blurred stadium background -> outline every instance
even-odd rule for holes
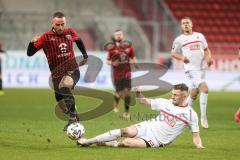
[[[237,53],[240,40],[240,11],[240,0],[135,0],[73,0],[69,1],[61,0],[22,0],[21,2],[16,0],[0,0],[0,43],[3,49],[8,52],[8,56],[2,56],[3,62],[3,71],[4,87],[27,87],[32,86],[43,87],[47,85],[44,80],[48,73],[48,69],[43,54],[39,54],[30,60],[25,56],[28,43],[35,34],[40,34],[50,29],[50,22],[52,14],[56,11],[61,11],[65,13],[68,19],[69,26],[76,29],[84,41],[89,52],[100,56],[104,60],[104,56],[103,45],[111,39],[112,34],[115,29],[122,29],[125,33],[127,39],[133,41],[136,57],[142,61],[148,61],[166,64],[172,69],[166,77],[172,83],[177,82],[179,78],[184,79],[183,72],[181,72],[182,64],[176,61],[171,62],[170,57],[170,52],[172,43],[175,37],[180,34],[179,23],[179,19],[184,16],[190,16],[193,20],[195,31],[201,32],[206,36],[215,61],[208,76],[210,88],[218,90],[240,90],[240,82],[239,77],[240,63],[237,58]],[[107,77],[99,75],[102,84],[97,84],[103,86],[108,83]]]

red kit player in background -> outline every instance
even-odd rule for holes
[[[125,108],[125,112],[123,113],[123,117],[126,118],[130,118],[129,110],[130,104],[130,100],[131,80],[131,76],[130,59],[132,59],[133,63],[136,68],[138,68],[136,57],[135,57],[133,48],[130,42],[128,43],[127,48],[124,44],[128,41],[124,41],[124,35],[122,31],[117,29],[114,33],[114,39],[115,47],[109,51],[108,50],[107,63],[112,66],[112,72],[113,84],[115,88],[115,95],[114,97],[116,102],[114,107],[114,111],[117,112],[119,111],[119,101],[122,96],[124,98]]]
[[[75,57],[73,46],[74,41],[80,50],[82,54],[84,59],[81,63],[81,65],[86,63],[88,56],[84,45],[82,41],[78,35],[74,30],[70,28],[66,28],[66,20],[65,15],[61,12],[57,12],[53,14],[52,25],[52,29],[49,31],[44,33],[40,36],[34,36],[28,46],[27,53],[28,56],[33,56],[38,50],[43,49],[44,52],[48,61],[49,67],[52,74],[52,79],[53,85],[55,92],[55,97],[59,107],[63,110],[63,112],[70,115],[68,124],[64,128],[65,132],[68,125],[74,122],[79,121],[79,117],[77,115],[74,96],[72,95],[71,91],[74,87],[78,81],[80,77],[79,65]]]

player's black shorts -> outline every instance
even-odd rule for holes
[[[130,90],[131,88],[131,79],[129,78],[123,78],[125,79],[115,80],[114,81],[114,85],[116,92],[118,92],[124,90],[126,88]]]
[[[60,94],[61,95],[59,89],[59,84],[64,76],[69,76],[73,79],[74,83],[72,89],[73,89],[80,78],[80,72],[77,68],[77,70],[68,72],[62,76],[55,78],[52,79],[52,81],[56,97],[57,101]],[[59,98],[61,99],[63,97]]]

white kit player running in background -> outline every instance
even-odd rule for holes
[[[206,111],[207,110],[208,88],[207,84],[205,81],[205,72],[207,68],[213,64],[213,61],[211,55],[211,51],[209,50],[207,42],[203,34],[197,32],[193,32],[193,25],[191,20],[188,16],[181,19],[181,24],[182,34],[175,39],[173,43],[171,54],[174,59],[180,60],[184,62],[184,67],[187,78],[190,83],[191,91],[190,95],[187,99],[187,103],[192,107],[194,101],[197,97],[197,96],[200,91],[200,95],[199,99],[200,103],[201,119],[201,124],[203,128],[209,128]]]
[[[144,97],[141,93],[138,88],[135,88],[137,100],[141,103],[145,104],[151,107],[151,109],[159,112],[158,116],[152,119],[144,121],[134,125],[124,128],[112,130],[89,139],[79,139],[76,144],[83,146],[87,146],[96,143],[97,145],[117,147],[163,147],[171,143],[176,137],[182,133],[185,127],[189,127],[192,133],[193,142],[197,148],[204,148],[199,134],[198,117],[196,113],[190,106],[185,103],[185,101],[188,95],[188,87],[184,84],[178,84],[173,86],[172,93],[172,99],[157,98],[159,99],[149,99]],[[120,140],[117,138],[124,137],[124,139]]]

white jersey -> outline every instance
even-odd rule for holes
[[[189,35],[182,34],[175,39],[173,43],[172,50],[172,52],[184,54],[182,55],[186,57],[190,60],[190,62],[186,64],[184,62],[184,68],[186,71],[195,70],[200,70],[208,68],[204,59],[204,49],[208,47],[207,41],[206,40],[203,34],[197,32],[193,32],[193,34]]]
[[[152,131],[153,135],[157,140],[159,143],[166,144],[171,143],[178,135],[182,133],[185,127],[187,126],[190,128],[191,132],[199,132],[198,119],[197,113],[189,106],[180,107],[178,106],[174,106],[171,99],[166,99],[161,98],[157,99],[151,99],[151,108],[154,110],[160,111],[160,114],[156,117],[155,118],[148,121],[147,120],[148,125]]]

